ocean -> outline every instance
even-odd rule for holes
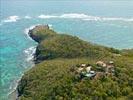
[[[37,45],[37,43],[31,39],[28,35],[28,30],[33,28],[35,25],[42,24],[47,24],[56,31],[62,34],[69,34],[75,36],[77,36],[83,40],[102,45],[119,49],[126,49],[133,48],[133,0],[72,0],[15,0],[0,0],[0,58],[0,100],[9,100],[8,95],[12,93],[15,89],[19,80],[26,71],[30,69],[34,65],[33,60],[33,54],[35,53],[35,49]]]

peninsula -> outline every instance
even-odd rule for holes
[[[48,25],[39,25],[29,31],[30,37],[38,43],[38,44],[34,58],[35,64],[33,68],[26,72],[20,81],[17,88],[18,94],[18,99],[21,100],[132,100],[133,96],[133,50],[119,50],[87,42],[78,38],[79,37],[64,34],[60,34],[56,32],[52,29],[50,29]]]

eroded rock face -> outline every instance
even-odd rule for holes
[[[49,26],[47,25],[38,25],[37,27],[36,25],[34,29],[33,27],[33,31],[36,31],[45,29],[49,29]]]
[[[39,26],[35,26],[33,29],[29,30],[29,33],[28,33],[31,38],[40,44],[41,42],[48,38],[52,37],[56,35],[56,31],[55,33],[52,29],[50,29],[48,25],[38,25]],[[47,56],[43,55],[40,54],[40,51],[43,51],[39,49],[39,44],[36,49],[36,52],[34,56],[35,63],[38,63],[42,61],[43,60],[47,59]]]
[[[42,62],[43,60],[47,60],[49,58],[45,55],[42,55],[41,53],[41,49],[40,51],[39,46],[37,46],[36,51],[34,56],[34,60],[35,64]]]
[[[47,25],[37,25],[39,26],[34,26],[36,27],[31,30],[29,30],[29,33],[28,33],[31,38],[37,42],[40,42],[42,37],[41,38],[41,34],[38,34],[46,30],[49,30],[49,26]]]
[[[31,37],[32,38],[39,43],[36,50],[35,57],[35,62],[40,62],[44,60],[52,59],[57,58],[68,58],[85,57],[100,57],[107,52],[107,56],[108,54],[108,50],[105,48],[101,46],[96,46],[92,44],[85,41],[81,40],[77,37],[63,34],[59,34],[54,31],[55,30],[50,29],[48,25],[39,25],[29,31],[29,34]]]

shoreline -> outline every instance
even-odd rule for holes
[[[13,90],[8,96],[9,98],[11,98],[11,100],[18,100],[19,99],[19,93],[18,93],[17,87],[18,87],[19,83],[21,80],[24,74],[20,77],[19,81],[17,83],[16,87],[15,87],[16,89]],[[35,41],[36,43],[38,43],[38,41],[36,41],[32,35],[32,32],[30,31],[38,26],[41,26],[40,24],[34,25],[30,27],[25,29],[25,32],[27,36],[30,40]],[[32,52],[32,56],[33,58],[32,59],[29,59],[33,61],[34,64],[38,63],[38,61],[36,60],[36,58],[35,58],[36,56],[35,57],[36,49],[37,49],[37,46],[36,47],[34,46],[35,50],[34,50],[34,53]],[[47,24],[44,26],[47,27],[48,29],[52,29],[52,25],[49,25]],[[35,67],[33,66],[30,68]],[[30,49],[28,48],[28,49]],[[43,25],[42,26],[43,26]],[[31,47],[30,47],[31,48]],[[30,55],[31,55],[31,54]]]
[[[8,99],[9,98],[12,100],[18,100],[18,96],[17,89],[13,91],[12,92],[12,93],[8,95]]]
[[[8,98],[12,100],[18,100],[19,97],[19,94],[17,88],[19,83],[21,80],[24,74],[22,74],[22,76],[17,80],[16,86],[14,88],[8,95]],[[35,64],[34,57],[35,57],[36,48],[37,48],[37,46],[33,46],[28,48],[28,49],[26,49],[24,51],[27,55],[30,55],[30,57],[27,57],[27,61],[32,61]],[[33,26],[31,26],[28,28],[25,29],[25,31],[24,31],[27,36],[30,40],[33,41],[37,43],[30,35],[29,32],[31,30],[37,26],[41,24],[33,25]],[[25,51],[32,48],[34,48],[34,50],[30,50],[30,52],[31,54],[29,54],[29,52],[27,51]],[[33,64],[31,68],[35,66]],[[29,69],[24,72],[28,71]],[[32,56],[32,57],[31,57]]]

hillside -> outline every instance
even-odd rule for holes
[[[51,29],[46,25],[45,26],[39,25],[41,26],[37,26],[33,29],[29,31],[29,35],[36,41],[39,43],[39,44],[36,51],[35,58],[37,62],[40,62],[44,60],[56,58],[67,58],[86,57],[97,58],[101,58],[105,56],[109,56],[113,53],[119,53],[119,50],[114,49],[105,47],[104,46],[100,46],[95,44],[92,44],[88,42],[81,40],[77,37],[76,36],[72,36],[64,34],[59,34],[54,31]]]
[[[17,89],[19,94],[19,99],[22,100],[132,100],[133,96],[133,59],[132,50],[122,50],[122,51],[115,49],[97,45],[82,40],[77,37],[63,34],[59,34],[54,31],[47,26],[41,26],[43,25],[35,27],[33,30],[30,30],[29,34],[33,39],[39,43],[36,50],[35,59],[36,65],[32,69],[25,73],[20,82]],[[76,71],[82,64],[91,65],[93,70],[97,73],[102,73],[103,75],[96,78],[91,78],[87,77],[81,78],[81,74]],[[105,62],[112,61],[114,62],[114,72],[110,74],[105,74],[104,70],[99,69],[96,63],[97,61],[101,61]]]

